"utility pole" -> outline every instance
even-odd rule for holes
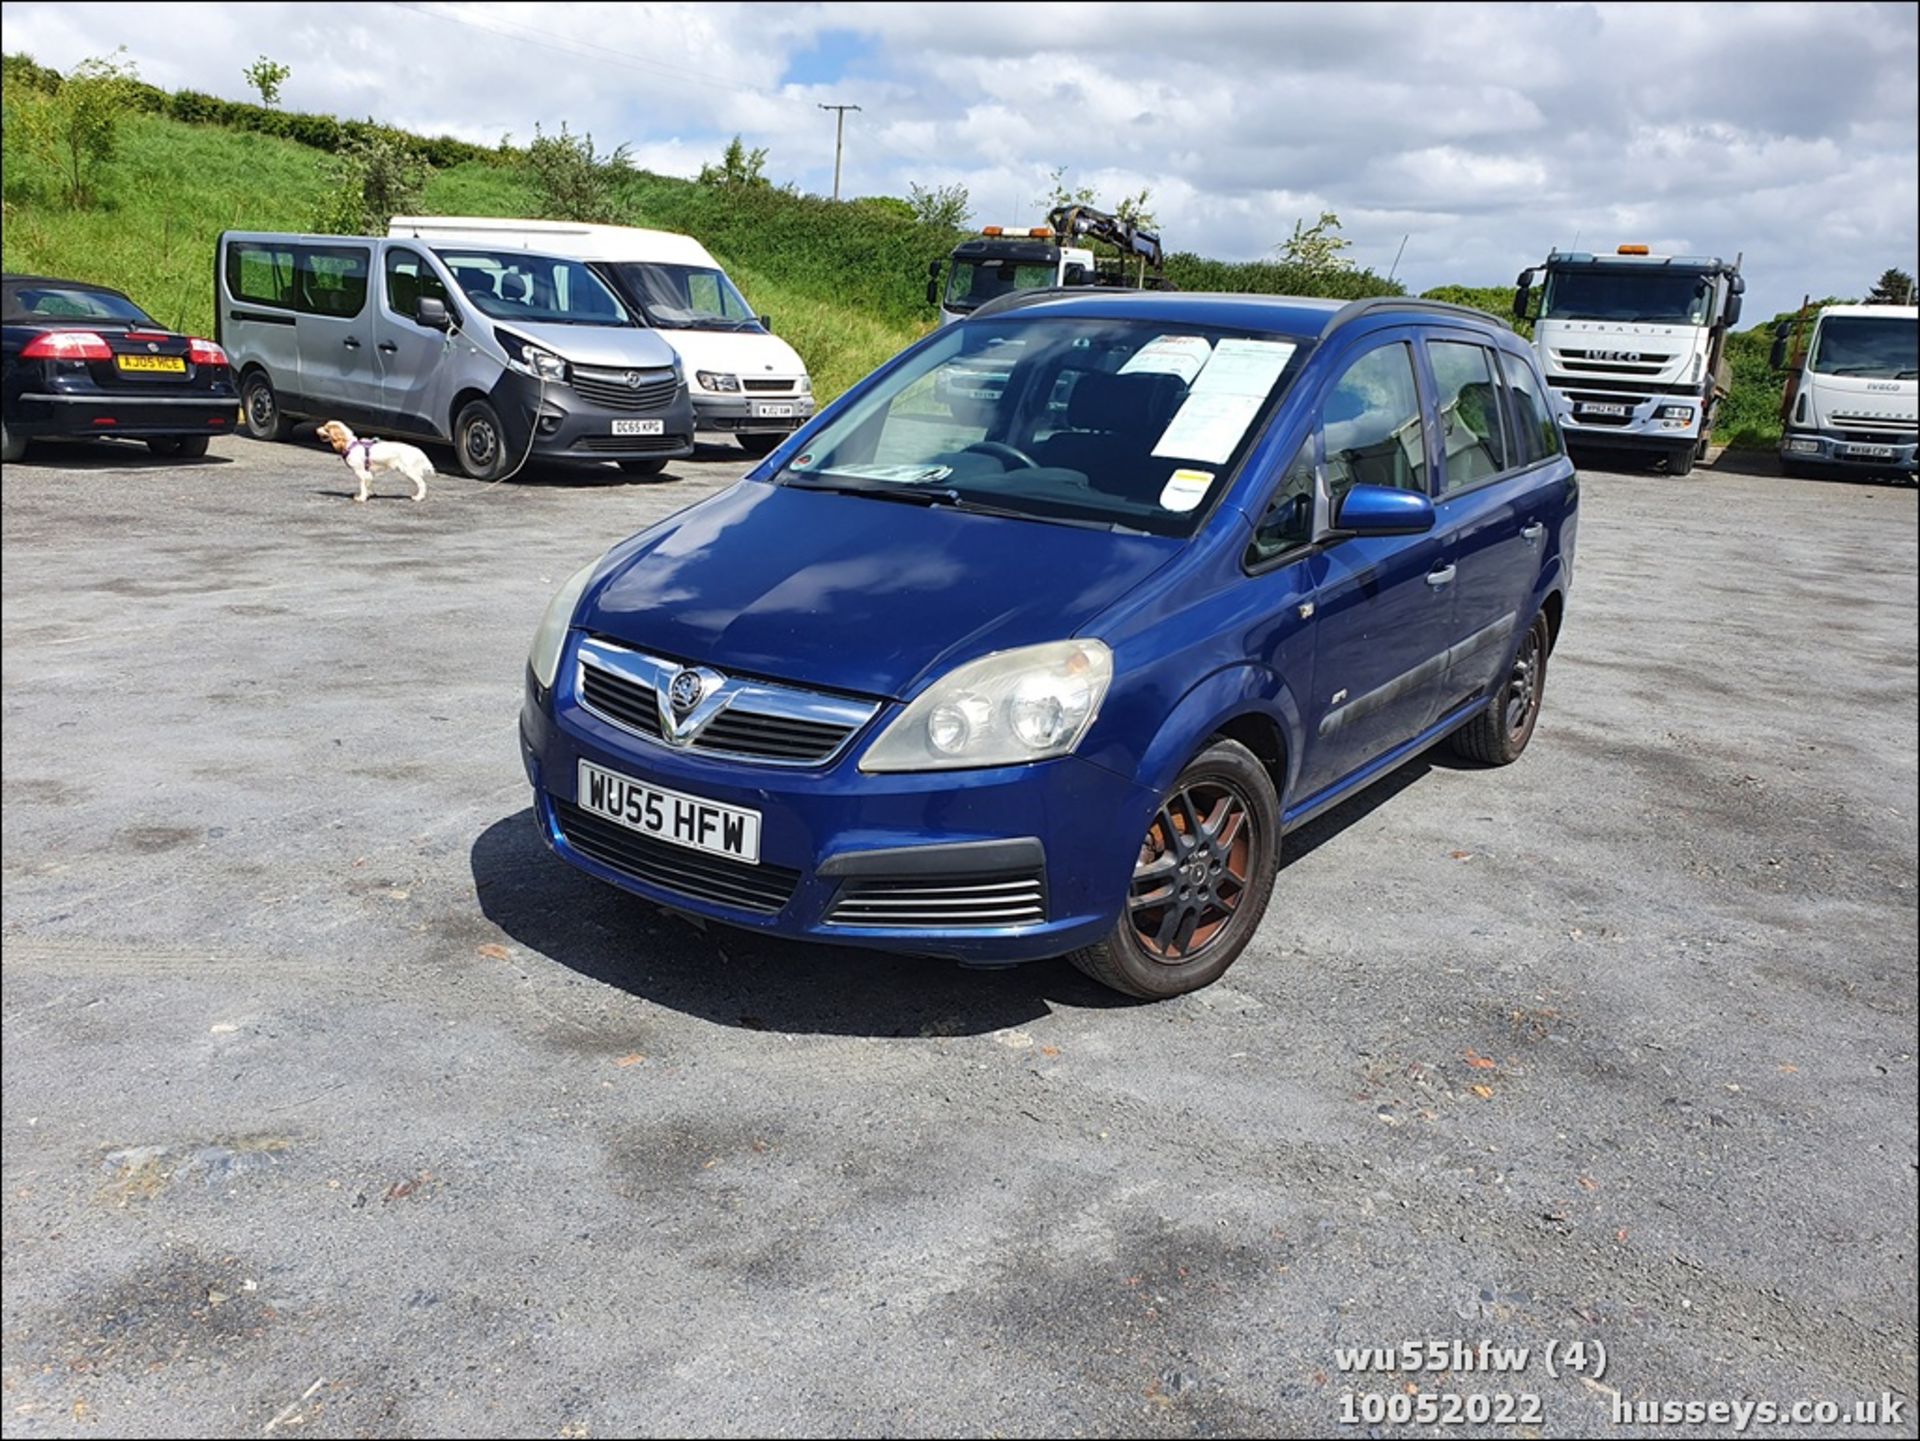
[[[844,129],[844,113],[849,110],[860,111],[862,107],[855,105],[837,105],[819,104],[818,108],[836,112],[836,144],[834,176],[833,198],[836,202],[840,200],[841,175]]]

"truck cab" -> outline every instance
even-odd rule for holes
[[[1881,305],[1833,305],[1819,310],[1803,348],[1793,346],[1795,323],[1785,322],[1775,334],[1772,368],[1789,373],[1783,399],[1780,463],[1785,474],[1803,476],[1880,471],[1916,475],[1916,442],[1920,440],[1920,307]]]
[[[1556,252],[1518,277],[1514,306],[1515,317],[1534,320],[1534,346],[1570,444],[1664,461],[1670,474],[1685,475],[1707,447],[1718,405],[1728,392],[1729,374],[1724,353],[1726,333],[1738,321],[1744,287],[1737,259],[1730,264],[1716,257],[1654,256],[1642,245],[1622,245],[1614,255]],[[1536,315],[1530,296],[1541,291]]]
[[[1060,244],[1050,227],[1034,227],[1024,231],[989,225],[977,237],[958,244],[945,262],[935,261],[929,267],[928,300],[939,305],[941,325],[960,320],[988,302],[1020,291],[1090,285],[1096,269],[1091,249]],[[944,268],[945,285],[940,284]]]

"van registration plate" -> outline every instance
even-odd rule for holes
[[[664,421],[660,419],[629,419],[611,421],[611,433],[616,436],[656,436],[664,434]]]
[[[1895,449],[1889,445],[1865,444],[1847,444],[1841,453],[1852,458],[1875,459],[1892,459]]]
[[[792,418],[796,412],[792,403],[772,403],[758,402],[753,405],[753,413],[756,418]]]

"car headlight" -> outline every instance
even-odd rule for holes
[[[739,380],[736,374],[704,371],[697,371],[695,377],[700,386],[711,391],[738,392],[741,388]]]
[[[884,730],[859,763],[864,772],[895,772],[982,767],[1029,762],[1072,753],[1094,720],[1113,676],[1110,648],[1096,639],[1048,643],[999,653],[961,665],[923,692]]]
[[[509,364],[514,369],[548,382],[564,383],[567,377],[567,362],[556,354],[507,331],[496,330]]]
[[[551,600],[536,631],[527,662],[542,689],[551,689],[554,683],[566,637],[577,605],[600,561],[596,560],[583,567],[565,582]]]

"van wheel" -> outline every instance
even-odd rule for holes
[[[1231,966],[1257,930],[1272,893],[1279,851],[1279,799],[1267,770],[1247,748],[1228,739],[1210,744],[1178,777],[1142,837],[1123,914],[1108,937],[1069,956],[1070,962],[1093,979],[1135,998],[1160,999],[1193,991],[1212,983]]]
[[[489,481],[501,478],[507,473],[509,462],[504,428],[496,411],[487,400],[473,400],[462,408],[456,420],[454,439],[458,462],[465,474],[476,480]]]
[[[254,439],[265,441],[283,441],[289,433],[290,423],[280,409],[271,381],[264,372],[254,372],[243,385],[242,408],[246,432]]]
[[[25,436],[14,433],[0,420],[0,461],[11,463],[21,460],[26,452],[27,442]]]
[[[1693,468],[1698,451],[1696,442],[1689,442],[1669,451],[1667,461],[1667,473],[1674,478],[1688,476]]]
[[[748,454],[755,457],[764,457],[768,455],[787,439],[790,432],[775,432],[773,433],[741,433],[736,435],[736,439],[741,448]]]
[[[653,476],[661,474],[668,464],[667,460],[661,458],[626,459],[617,462],[620,469],[626,473],[641,476]]]
[[[1475,719],[1455,732],[1451,738],[1453,749],[1464,757],[1490,766],[1505,765],[1517,760],[1526,747],[1535,728],[1543,700],[1552,632],[1544,611],[1536,616],[1517,652],[1509,676],[1488,705]]]
[[[153,455],[171,458],[197,458],[207,455],[209,444],[209,437],[202,435],[178,437],[163,437],[150,439],[146,442]]]

